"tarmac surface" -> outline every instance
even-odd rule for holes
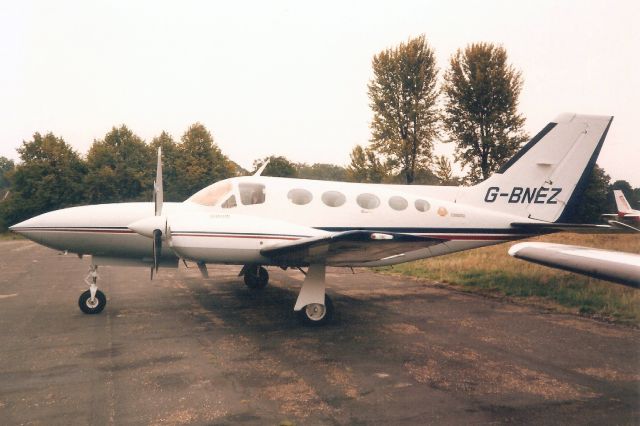
[[[0,424],[230,424],[425,424],[640,424],[640,330],[467,294],[429,282],[376,274],[363,270],[329,269],[328,285],[336,310],[333,322],[324,328],[301,327],[292,309],[303,277],[301,273],[270,268],[271,284],[263,291],[252,291],[236,276],[240,267],[210,266],[210,279],[202,279],[197,269],[164,269],[150,282],[148,269],[101,267],[99,285],[109,299],[104,313],[86,316],[78,309],[77,299],[83,290],[89,262],[71,255],[63,256],[25,240],[0,242]]]

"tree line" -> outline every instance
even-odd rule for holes
[[[264,175],[359,182],[451,185],[474,184],[487,178],[512,156],[528,138],[523,129],[525,119],[517,110],[519,96],[523,86],[522,74],[509,64],[506,50],[501,46],[489,43],[474,43],[454,53],[440,81],[434,51],[423,34],[377,54],[372,59],[373,77],[367,87],[372,112],[371,135],[369,146],[356,145],[350,153],[350,163],[346,168],[338,165],[295,163],[282,156],[273,155],[253,161],[253,172],[269,159]],[[36,133],[18,149],[19,164],[0,156],[0,231],[17,222],[44,212],[79,204],[150,200],[155,172],[155,153],[160,146],[163,152],[165,201],[182,201],[200,189],[218,180],[249,173],[223,154],[204,125],[196,123],[189,127],[178,141],[164,131],[147,143],[125,126],[113,127],[102,139],[94,141],[86,155],[82,156],[57,135]],[[640,188],[633,189],[626,181],[611,182],[605,171],[595,166],[582,204],[574,219],[585,222],[597,221],[601,213],[616,210],[611,190],[621,188],[634,207],[640,200]],[[454,161],[463,167],[465,176],[454,176],[451,159],[442,156],[433,157],[433,148],[436,141],[455,144]]]
[[[189,127],[178,141],[164,131],[147,143],[125,125],[114,127],[101,139],[94,141],[85,156],[80,155],[62,138],[50,133],[45,134],[35,133],[32,139],[24,142],[17,150],[19,157],[18,165],[4,157],[0,157],[0,231],[4,231],[11,225],[44,212],[76,205],[133,201],[151,201],[154,178],[157,148],[162,147],[164,199],[168,201],[183,201],[199,190],[219,180],[251,173],[228,158],[217,145],[208,129],[202,123],[195,123]],[[270,162],[263,175],[345,181],[351,178],[345,167],[329,164],[294,163],[281,156],[271,156],[254,161],[254,172],[266,159]]]

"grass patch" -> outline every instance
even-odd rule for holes
[[[516,298],[564,311],[569,311],[602,317],[620,322],[640,325],[640,291],[630,288],[591,278],[538,265],[511,258],[507,252],[512,242],[413,262],[380,269],[385,273],[396,273],[448,283],[472,292]],[[542,241],[593,247],[640,253],[640,238],[635,235],[586,235],[563,233],[531,239],[533,241]]]
[[[24,237],[20,235],[13,232],[0,232],[0,241],[20,240],[25,238]]]

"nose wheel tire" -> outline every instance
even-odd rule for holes
[[[80,309],[86,314],[97,314],[103,311],[105,307],[107,302],[105,294],[99,290],[96,291],[95,298],[91,299],[91,294],[89,290],[87,290],[80,295],[78,302]]]
[[[266,269],[261,266],[254,265],[247,267],[244,273],[244,281],[246,286],[252,289],[262,289],[266,287],[269,279],[269,275]]]
[[[322,326],[328,323],[333,316],[334,310],[333,304],[329,296],[325,295],[325,305],[314,303],[307,305],[297,313],[299,318],[303,325],[313,327]]]

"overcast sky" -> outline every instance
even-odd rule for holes
[[[640,60],[639,1],[364,1],[271,1],[239,2],[187,1],[7,1],[0,2],[0,155],[17,159],[15,149],[35,132],[54,132],[83,154],[114,125],[125,124],[148,142],[164,129],[178,139],[190,124],[199,121],[209,129],[223,152],[247,169],[256,158],[276,153],[301,162],[325,162],[347,165],[352,146],[369,142],[371,113],[368,106],[367,83],[372,76],[371,57],[378,52],[423,32],[436,52],[439,68],[444,71],[452,54],[469,43],[483,41],[501,43],[507,50],[511,63],[523,72],[524,84],[519,111],[527,117],[526,130],[533,135],[558,114],[566,111],[616,116],[598,162],[615,179],[625,179],[640,187],[640,171],[638,133],[640,90]],[[438,152],[451,152],[451,145],[439,147]]]

